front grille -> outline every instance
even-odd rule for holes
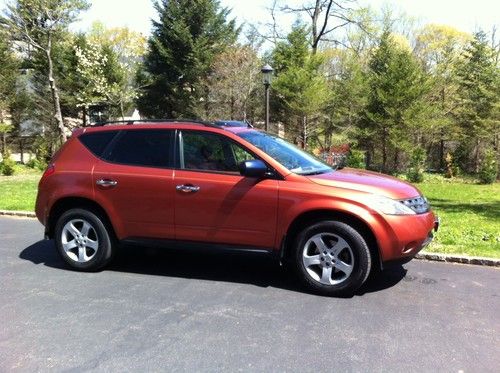
[[[413,198],[399,201],[402,203],[416,212],[414,213],[420,214],[425,213],[429,211],[429,204],[426,198],[422,196],[420,196]]]

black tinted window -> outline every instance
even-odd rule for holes
[[[102,155],[107,146],[111,141],[117,133],[119,131],[102,131],[104,132],[99,132],[83,134],[79,138],[82,143],[95,155],[99,157]]]
[[[123,164],[166,168],[171,167],[171,155],[173,135],[173,131],[169,130],[127,130],[122,133],[115,143],[109,154],[106,155],[106,159],[111,162]]]

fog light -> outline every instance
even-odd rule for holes
[[[409,253],[416,249],[417,245],[418,247],[418,242],[414,241],[413,241],[408,244],[402,249],[402,253],[405,254]]]

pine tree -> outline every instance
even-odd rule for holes
[[[286,124],[285,130],[299,141],[302,147],[306,148],[311,139],[317,137],[318,127],[318,117],[328,102],[329,93],[327,83],[319,68],[322,62],[322,56],[310,53],[308,40],[309,30],[298,22],[293,28],[286,40],[278,44],[273,53],[273,65],[276,66],[277,76],[272,86],[275,93],[274,106],[278,113],[278,118]]]
[[[368,86],[365,71],[364,59],[351,50],[337,48],[326,52],[328,56],[329,60],[326,66],[332,93],[326,110],[327,120],[323,128],[324,140],[324,148],[328,149],[332,146],[334,141],[342,143],[349,142],[351,146],[357,146],[355,139],[358,132],[358,126],[363,114],[367,99],[368,93]]]
[[[141,114],[151,117],[167,117],[171,118],[186,117],[194,117],[203,110],[204,101],[206,105],[207,90],[202,83],[207,76],[215,56],[224,51],[227,46],[234,43],[239,33],[234,20],[227,21],[230,10],[220,7],[219,2],[215,0],[161,0],[155,5],[158,12],[158,21],[153,21],[153,31],[149,41],[149,52],[145,55],[144,69],[138,78],[144,86],[142,94],[138,100],[138,104]]]
[[[411,54],[411,52],[393,42],[390,32],[386,29],[381,37],[380,42],[369,63],[369,76],[368,76],[370,91],[364,119],[364,145],[373,151],[379,147],[381,154],[381,170],[386,173],[389,169],[389,156],[393,155],[394,168],[398,168],[399,156],[402,150],[416,145],[420,142],[425,123],[424,117],[427,109],[424,97],[427,90],[427,83],[421,67]]]
[[[498,116],[500,97],[500,75],[495,60],[493,50],[489,47],[486,34],[481,31],[474,34],[474,38],[468,45],[463,54],[463,59],[457,70],[459,81],[461,101],[459,119],[463,134],[463,142],[469,149],[468,153],[474,155],[472,171],[478,172],[482,149],[488,141],[493,143],[498,136],[499,128]],[[462,159],[462,167],[466,160]]]
[[[456,117],[459,107],[459,91],[458,78],[455,70],[460,59],[460,55],[472,36],[450,26],[435,24],[430,24],[423,27],[416,35],[415,54],[424,66],[432,81],[432,86],[428,100],[435,102],[436,112],[433,119],[433,127],[426,136],[428,143],[433,144],[438,151],[436,155],[429,157],[429,161],[434,161],[434,165],[443,170],[447,170],[446,149],[446,143],[451,140],[457,140],[458,129]]]

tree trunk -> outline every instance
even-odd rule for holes
[[[2,151],[1,153],[4,158],[7,153],[6,136],[6,132],[3,132],[2,135]]]
[[[53,74],[53,66],[51,52],[51,39],[49,35],[48,46],[46,50],[46,54],[48,65],[48,78],[51,92],[53,101],[54,111],[54,117],[56,121],[59,133],[59,136],[62,143],[66,142],[67,138],[65,131],[65,128],[63,120],[62,115],[60,104],[60,99],[59,94]]]
[[[366,152],[365,160],[366,164],[366,169],[370,169],[371,165],[372,155],[372,146],[368,146]]]
[[[86,127],[87,125],[87,115],[88,111],[87,109],[87,105],[83,105],[82,114],[83,118],[82,119],[83,127]]]
[[[231,91],[230,102],[230,119],[233,120],[235,119],[235,99],[233,94]]]
[[[311,17],[312,21],[312,53],[314,56],[317,52],[319,41],[317,26],[320,9],[320,1],[316,0],[315,8],[313,13]]]
[[[387,138],[387,132],[386,128],[383,128],[382,137],[382,170],[385,174],[386,171],[387,159],[387,141],[386,136]]]
[[[394,169],[397,173],[399,170],[399,150],[397,149],[395,149],[394,158]]]
[[[120,100],[120,110],[121,120],[124,121],[124,111],[123,100]]]
[[[307,147],[308,134],[307,123],[307,116],[303,116],[302,121],[302,136],[303,144],[302,148],[305,150]]]
[[[440,135],[440,146],[439,153],[440,161],[439,159],[440,170],[444,170],[445,166],[445,156],[444,152],[445,144],[445,132],[444,128],[441,128]],[[446,110],[445,99],[445,90],[444,85],[441,89],[441,102],[443,114]]]
[[[19,135],[19,140],[20,156],[20,160],[21,164],[24,164],[24,140],[21,135],[20,137]]]
[[[440,170],[444,170],[445,163],[445,159],[443,158],[445,157],[444,152],[444,131],[445,130],[441,129],[441,135],[439,152],[440,162]]]
[[[480,141],[478,138],[476,141],[476,145],[474,161],[474,168],[476,175],[479,171],[479,165],[480,145]]]
[[[6,154],[6,132],[2,132],[2,140],[1,145],[2,143],[2,148],[0,153],[3,157],[4,154]],[[4,117],[2,109],[0,109],[0,124],[3,124],[4,122]]]

